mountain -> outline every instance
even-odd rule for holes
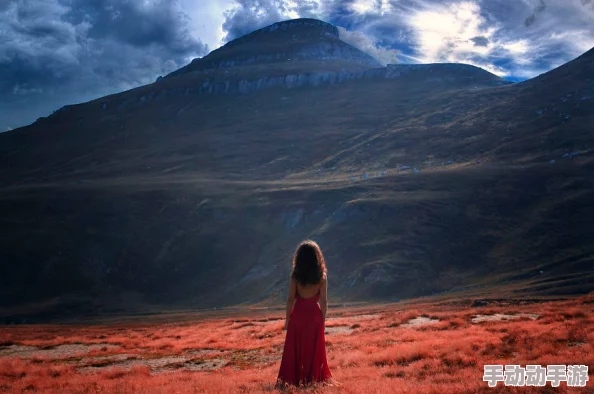
[[[594,221],[592,144],[594,69],[592,52],[535,79],[515,85],[470,64],[382,65],[339,39],[336,27],[310,18],[277,23],[240,38],[152,84],[85,103],[65,107],[27,127],[0,134],[0,298],[5,316],[48,301],[58,312],[99,313],[120,308],[138,310],[149,303],[167,307],[216,307],[227,305],[282,302],[286,294],[291,255],[300,239],[313,238],[322,245],[328,264],[331,302],[391,300],[446,292],[475,291],[484,295],[535,296],[565,295],[591,291],[594,283],[593,240],[591,225]]]
[[[169,77],[208,70],[218,70],[241,66],[268,75],[271,65],[284,70],[292,69],[297,70],[307,67],[321,71],[357,71],[373,68],[382,67],[380,63],[369,55],[340,40],[337,27],[321,21],[305,18],[276,23],[253,32],[230,42],[209,54],[205,58],[197,59],[190,64],[170,74]]]

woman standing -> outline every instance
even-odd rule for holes
[[[327,275],[325,263],[321,250],[317,243],[307,239],[297,247],[293,259],[285,323],[286,335],[282,359],[277,383],[282,384],[302,385],[314,382],[323,382],[330,381],[332,376],[327,361],[325,345],[325,321],[328,303],[327,294]]]

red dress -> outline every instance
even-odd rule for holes
[[[296,386],[313,382],[322,382],[330,380],[332,376],[327,361],[325,345],[324,323],[321,309],[318,303],[320,292],[317,295],[309,298],[303,298],[297,295],[295,303],[290,313],[281,363],[278,379],[279,383],[288,383]]]

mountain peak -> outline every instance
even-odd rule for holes
[[[276,39],[306,39],[310,39],[318,37],[332,37],[339,40],[339,32],[336,26],[320,20],[308,18],[295,19],[278,22],[260,29],[254,31],[227,43],[224,47],[228,48],[236,45],[240,45],[255,40],[270,38],[271,35],[274,35]]]
[[[236,39],[213,51],[203,58],[196,59],[186,66],[170,74],[171,76],[200,71],[235,68],[239,67],[252,69],[265,65],[269,70],[271,65],[285,68],[288,64],[292,68],[308,72],[312,67],[319,71],[320,67],[333,71],[337,69],[345,71],[360,71],[366,69],[383,67],[380,63],[370,55],[341,40],[336,26],[316,19],[300,18],[275,23],[252,32]]]

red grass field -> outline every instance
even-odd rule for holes
[[[499,393],[503,392],[526,393],[545,392],[594,393],[594,294],[576,299],[535,303],[491,304],[473,309],[468,301],[447,301],[430,303],[394,304],[354,309],[330,308],[328,316],[326,341],[330,367],[339,385],[295,389],[286,391],[332,393]],[[198,315],[140,322],[75,325],[40,325],[0,327],[0,392],[111,393],[275,392],[274,382],[278,371],[284,338],[282,310],[246,312],[243,316],[234,315],[207,317]],[[589,366],[590,380],[585,387],[569,387],[563,382],[560,387],[508,387],[499,382],[497,388],[489,388],[482,378],[484,364],[541,364],[579,364]],[[473,321],[477,315],[492,315],[505,313],[507,320]],[[418,316],[440,321],[419,325],[406,325]]]

